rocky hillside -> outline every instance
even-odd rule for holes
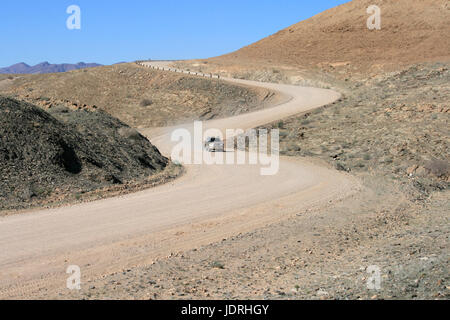
[[[450,3],[446,0],[355,0],[348,3],[326,11],[312,18],[289,27],[271,36],[231,54],[221,57],[226,60],[248,60],[302,66],[316,66],[326,64],[338,66],[346,65],[350,68],[377,68],[383,66],[393,66],[399,64],[409,64],[450,58],[450,40],[448,36],[450,32]],[[381,30],[368,30],[367,25],[367,20],[369,16],[366,11],[370,5],[378,5],[381,10]]]
[[[450,185],[450,138],[448,129],[450,117],[450,74],[448,65],[437,63],[432,64],[427,63],[409,67],[401,71],[388,74],[368,80],[348,84],[345,95],[339,101],[315,111],[273,123],[265,128],[280,128],[280,152],[285,155],[321,158],[338,169],[361,175],[375,175],[389,181],[394,181],[402,185],[402,189],[416,199],[425,199],[432,191],[449,189]]]
[[[79,198],[81,194],[107,187],[146,178],[159,173],[167,167],[168,161],[148,140],[133,129],[103,112],[71,111],[62,107],[53,109],[51,114],[33,105],[10,98],[0,97],[0,210],[28,207],[38,203],[68,197]]]
[[[261,108],[270,103],[276,98],[274,93],[264,89],[258,89],[235,85],[220,81],[212,81],[198,77],[152,70],[131,63],[80,70],[64,73],[39,75],[11,76],[2,80],[0,75],[0,92],[37,105],[47,110],[60,105],[64,105],[72,109],[91,109],[95,106],[105,111],[131,126],[148,128],[188,122],[199,119],[204,120],[238,114]]]
[[[291,26],[257,42],[232,53],[206,60],[193,61],[177,65],[181,67],[200,68],[206,72],[220,72],[225,75],[242,76],[244,70],[260,72],[265,69],[279,73],[280,70],[293,69],[297,71],[313,71],[350,74],[379,74],[385,71],[396,71],[413,64],[428,62],[450,62],[450,25],[450,2],[446,0],[354,0],[321,13],[311,18]],[[371,14],[366,13],[370,5],[377,5],[381,11],[381,30],[368,30],[367,21]],[[278,75],[271,75],[272,80]]]

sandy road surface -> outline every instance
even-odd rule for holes
[[[187,173],[173,183],[125,196],[55,209],[34,211],[0,219],[0,298],[32,298],[36,292],[60,292],[66,289],[66,268],[70,265],[81,266],[83,281],[139,265],[146,264],[175,252],[194,248],[265,225],[314,206],[319,206],[341,199],[355,190],[358,184],[349,176],[303,160],[296,160],[281,158],[279,174],[272,176],[261,176],[259,165],[199,165],[187,166]],[[329,90],[228,79],[234,82],[268,88],[285,94],[287,98],[285,102],[275,107],[226,119],[214,120],[205,124],[205,128],[232,129],[247,129],[327,104],[339,98],[339,93]],[[164,154],[170,155],[171,145],[170,138],[171,129],[161,129],[155,137],[155,131],[143,130]],[[191,129],[192,124],[185,127]]]

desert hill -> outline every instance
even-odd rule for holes
[[[91,109],[95,106],[105,111],[129,125],[135,127],[155,127],[187,122],[199,119],[205,120],[233,115],[264,107],[265,103],[271,103],[275,96],[271,91],[263,89],[252,88],[181,74],[152,70],[137,65],[133,63],[121,64],[73,71],[64,73],[25,75],[0,75],[0,93],[26,101],[47,109],[63,105],[73,109]]]
[[[242,64],[289,66],[303,68],[327,67],[336,68],[344,67],[355,71],[371,71],[381,69],[396,69],[400,66],[432,61],[448,61],[450,57],[450,2],[446,0],[355,0],[343,5],[333,8],[292,26],[235,52],[211,59],[208,62],[226,66]],[[370,5],[378,5],[381,10],[381,30],[369,30],[366,24],[370,15],[365,12]]]

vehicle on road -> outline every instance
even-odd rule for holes
[[[206,151],[211,152],[224,152],[224,142],[218,137],[208,137],[205,142],[204,146]]]

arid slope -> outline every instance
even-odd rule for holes
[[[276,95],[269,90],[260,89],[231,84],[220,81],[212,81],[198,77],[152,70],[130,63],[55,74],[12,76],[0,78],[0,93],[30,102],[47,110],[62,105],[75,110],[82,109],[90,110],[99,108],[133,127],[156,127],[182,123],[198,119],[207,120],[235,115],[262,108],[276,100]]]
[[[441,0],[355,0],[323,12],[307,20],[300,22],[235,52],[207,60],[207,65],[202,65],[203,70],[237,72],[244,67],[259,70],[265,67],[274,67],[329,71],[343,70],[366,73],[394,70],[411,64],[434,61],[450,61],[450,40],[448,36],[450,32],[450,1]],[[366,11],[370,5],[378,5],[381,10],[381,30],[369,30],[366,24],[370,15]]]

